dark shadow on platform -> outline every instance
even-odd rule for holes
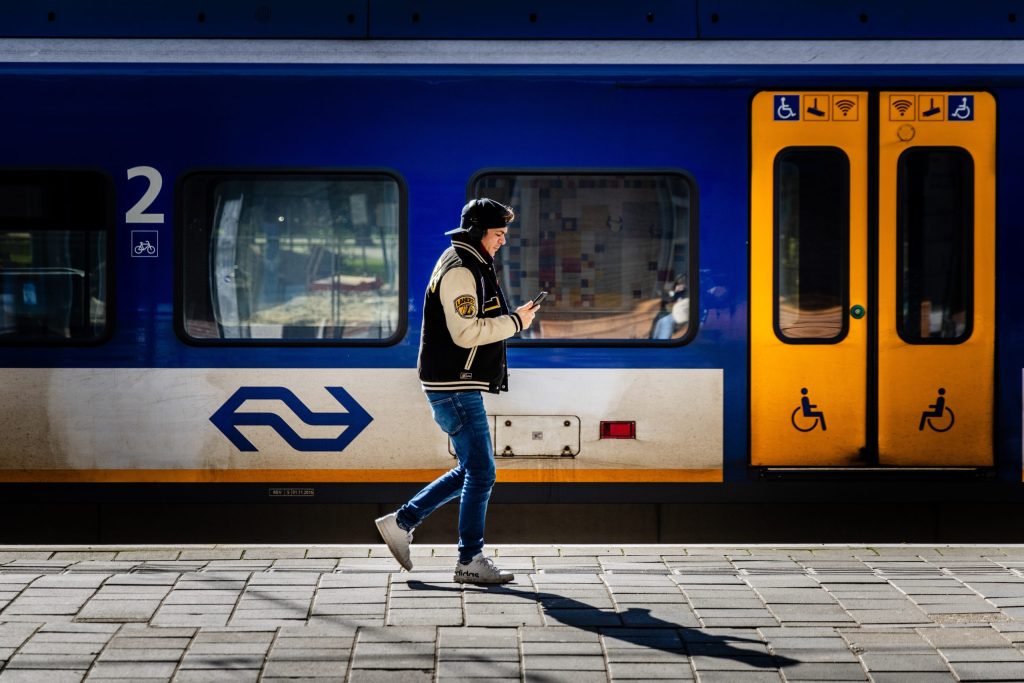
[[[561,624],[601,635],[647,649],[721,659],[732,659],[750,667],[774,670],[798,664],[798,660],[734,646],[730,643],[753,643],[764,645],[762,640],[729,635],[711,634],[654,616],[645,608],[630,608],[624,612],[605,611],[583,602],[551,592],[518,590],[507,585],[466,585],[459,587],[426,583],[418,580],[408,580],[407,584],[411,590],[425,590],[441,592],[484,593],[510,595],[539,603],[547,615],[555,605],[560,613],[550,618]]]

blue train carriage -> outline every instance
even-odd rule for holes
[[[824,46],[814,41],[785,43],[768,66],[752,62],[760,43],[676,42],[523,43],[345,42],[326,56],[320,42],[189,42],[187,54],[155,42],[8,41],[0,81],[10,103],[0,114],[7,138],[0,176],[0,255],[3,364],[0,480],[11,482],[240,482],[318,484],[422,482],[450,466],[451,456],[422,399],[415,372],[423,286],[466,197],[489,196],[512,204],[519,216],[498,262],[504,289],[514,304],[549,290],[537,327],[510,343],[511,392],[488,400],[501,483],[630,483],[634,493],[653,483],[753,482],[767,474],[940,471],[1021,479],[1020,299],[1012,260],[1021,247],[1013,208],[1021,134],[1005,124],[1022,108],[1013,53],[978,67],[928,44],[828,43],[829,64],[813,65]],[[992,43],[969,41],[975,61]]]
[[[719,297],[698,336],[698,177],[718,175],[717,161],[694,169],[680,163],[679,149],[697,146],[712,160],[711,113],[685,131],[673,123],[679,97],[669,91],[637,91],[643,105],[606,83],[545,76],[539,82],[513,77],[497,87],[489,74],[426,79],[405,73],[369,78],[348,66],[309,76],[232,66],[183,75],[179,66],[117,69],[85,64],[71,73],[7,73],[3,84],[20,104],[4,116],[12,140],[2,176],[4,188],[4,413],[12,426],[2,444],[5,481],[176,482],[403,482],[428,480],[453,462],[422,398],[415,370],[423,288],[467,194],[493,196],[517,208],[513,239],[500,258],[501,278],[513,303],[549,290],[543,317],[510,351],[511,392],[489,399],[502,482],[721,481],[723,464],[725,358],[742,374],[743,303],[735,265],[712,257],[703,263]],[[653,135],[641,145],[608,141],[638,105],[655,112]],[[552,101],[594,112],[591,127],[549,124]],[[721,232],[705,247],[724,255],[743,237]],[[519,104],[497,110],[486,95],[508,91]],[[742,169],[742,144],[736,141],[731,163]],[[741,225],[741,206],[723,207]],[[743,108],[744,93],[729,96]]]

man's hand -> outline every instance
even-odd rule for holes
[[[540,309],[540,305],[534,306],[531,301],[515,309],[522,322],[524,330],[530,327],[534,319],[536,312]]]

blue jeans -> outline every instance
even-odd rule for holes
[[[459,523],[459,553],[461,562],[467,562],[483,549],[487,506],[495,479],[494,453],[486,411],[480,391],[450,392],[427,392],[427,396],[435,421],[452,440],[458,461],[458,465],[428,485],[397,511],[397,522],[402,528],[413,529],[438,508],[451,500],[460,497]]]

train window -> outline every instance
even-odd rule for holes
[[[183,180],[181,192],[184,226],[181,322],[186,338],[199,341],[286,343],[389,343],[400,336],[404,319],[400,275],[400,216],[403,197],[398,180],[385,174],[337,174],[195,173]]]
[[[974,183],[973,159],[963,148],[916,147],[907,150],[899,157],[897,187],[897,272],[898,330],[902,339],[909,343],[960,343],[970,335],[972,320],[973,203]]]
[[[110,286],[108,266],[114,219],[113,184],[107,176],[93,171],[2,170],[0,174],[0,344],[55,343],[86,344],[101,341],[109,335]]]
[[[513,307],[534,297],[539,290],[549,291],[543,314],[520,337],[536,341],[622,343],[659,341],[680,343],[694,336],[696,321],[691,322],[690,305],[693,269],[691,260],[696,254],[692,224],[696,200],[690,179],[678,173],[488,173],[477,176],[470,186],[475,197],[489,197],[511,205],[516,213],[510,245],[499,252],[495,263],[504,291]]]
[[[847,326],[846,316],[849,213],[849,159],[839,148],[786,148],[775,158],[774,177],[775,211],[775,237],[774,318],[776,333],[781,340],[792,343],[835,343],[845,337]]]

